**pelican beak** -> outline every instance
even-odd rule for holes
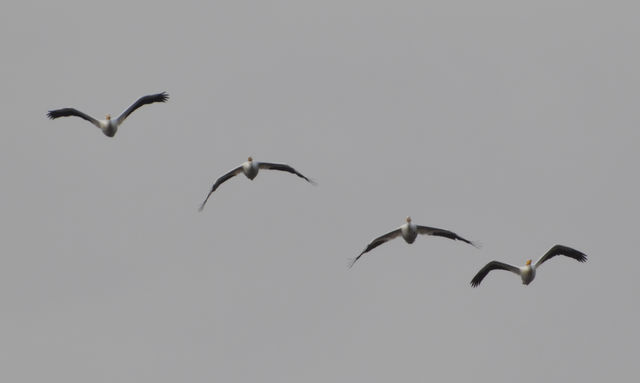
[[[248,161],[250,162],[253,161],[252,157],[248,157]]]
[[[531,265],[532,260],[530,259],[526,261],[526,265],[529,266]]]
[[[110,120],[111,118],[111,117],[108,113],[106,116],[106,120]]]

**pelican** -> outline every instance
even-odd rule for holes
[[[531,265],[532,260],[530,259],[526,261],[525,266],[519,267],[496,261],[490,262],[481,269],[474,277],[470,283],[472,287],[477,287],[485,277],[491,270],[505,270],[510,271],[520,276],[524,285],[528,285],[534,280],[536,273],[536,269],[547,260],[558,255],[563,255],[574,259],[580,262],[586,262],[587,257],[584,253],[566,246],[560,245],[554,245],[548,252],[538,259],[534,265]]]
[[[379,246],[401,235],[408,244],[412,244],[415,240],[418,234],[423,234],[444,237],[454,240],[460,240],[476,247],[479,246],[475,243],[459,236],[455,233],[447,230],[436,228],[416,225],[412,222],[411,217],[406,217],[406,223],[398,228],[371,241],[363,251],[355,258],[351,260],[349,267],[352,267],[361,256]]]
[[[144,96],[140,98],[120,115],[117,119],[113,120],[111,119],[111,115],[107,114],[104,120],[98,120],[74,108],[66,108],[48,111],[47,116],[51,119],[55,119],[61,117],[74,116],[79,117],[90,122],[101,130],[107,137],[112,137],[117,133],[118,128],[129,115],[137,109],[144,105],[156,102],[165,102],[170,96],[165,92]]]
[[[252,180],[257,176],[260,169],[268,169],[284,171],[294,174],[304,179],[310,183],[315,184],[314,180],[311,180],[297,171],[289,165],[254,161],[252,157],[248,157],[248,160],[220,177],[216,180],[206,198],[198,210],[202,211],[209,198],[216,189],[223,183],[242,172],[244,173],[246,177]]]

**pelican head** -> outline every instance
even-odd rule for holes
[[[406,218],[406,222],[409,223],[411,222],[411,217],[409,216],[407,217]]]
[[[253,161],[252,157],[250,157],[252,156],[248,157],[248,161],[250,162]]]
[[[109,114],[108,113],[105,117],[108,122],[111,118],[111,115]]]
[[[531,265],[532,260],[530,259],[526,261],[526,265],[529,266]]]

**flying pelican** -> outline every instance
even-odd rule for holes
[[[312,180],[311,180],[297,171],[289,165],[254,161],[252,157],[248,157],[248,160],[232,170],[217,179],[213,185],[211,190],[198,210],[202,211],[212,193],[223,183],[240,173],[243,172],[248,179],[252,180],[257,176],[260,169],[268,169],[284,171],[294,174],[304,179],[312,184],[316,183]]]
[[[496,261],[490,262],[481,269],[474,277],[471,282],[471,287],[477,287],[485,277],[491,270],[505,270],[510,271],[520,276],[524,285],[528,285],[534,280],[536,273],[536,269],[547,260],[557,255],[563,255],[574,259],[580,262],[586,262],[587,257],[584,253],[566,246],[560,245],[554,245],[548,252],[538,259],[534,265],[531,265],[531,259],[527,260],[525,266],[519,267]]]
[[[352,267],[355,263],[362,255],[387,242],[401,235],[407,243],[412,244],[415,240],[418,234],[423,234],[444,237],[454,240],[460,240],[476,247],[479,246],[475,243],[459,236],[455,233],[447,230],[436,228],[416,225],[412,222],[411,217],[406,217],[406,223],[396,229],[373,240],[358,256],[351,260],[349,267]]]
[[[108,113],[105,120],[97,120],[90,116],[74,108],[66,108],[48,111],[47,116],[51,119],[55,119],[60,117],[75,116],[87,120],[100,129],[107,137],[113,137],[116,133],[118,128],[127,117],[138,108],[144,105],[156,102],[165,102],[170,96],[165,92],[161,93],[144,96],[140,98],[120,115],[117,119],[112,120],[110,115]]]

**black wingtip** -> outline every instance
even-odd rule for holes
[[[587,255],[580,251],[566,246],[560,245],[555,245],[557,246],[561,246],[563,250],[567,253],[566,255],[573,258],[579,262],[583,263],[587,261]]]
[[[158,95],[159,97],[159,102],[165,102],[169,99],[169,95],[166,91],[164,92],[163,92]]]
[[[587,261],[587,255],[585,253],[579,252],[579,256],[578,261],[583,263]]]
[[[52,119],[52,120],[56,118],[55,113],[54,115],[54,111],[51,111],[47,112],[46,116],[50,119]]]

